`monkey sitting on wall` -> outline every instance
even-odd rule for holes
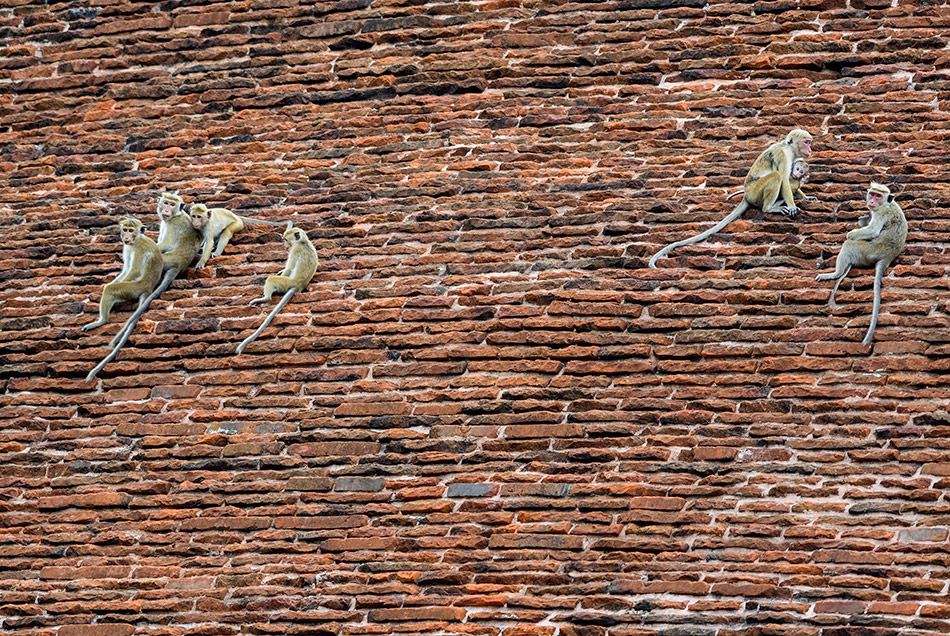
[[[104,286],[99,311],[99,319],[82,327],[83,332],[99,327],[107,323],[113,305],[117,302],[138,299],[140,305],[159,283],[162,272],[162,257],[155,242],[142,233],[143,224],[136,219],[128,217],[119,220],[120,236],[123,246],[123,268],[117,278]]]
[[[160,222],[157,243],[161,244],[165,241],[168,221],[183,210],[184,201],[180,195],[176,192],[162,192],[159,197],[156,211]]]
[[[270,275],[266,279],[262,297],[251,301],[250,305],[268,302],[275,292],[283,293],[283,297],[257,330],[238,345],[236,353],[241,354],[248,344],[255,340],[270,323],[277,314],[290,300],[296,292],[303,291],[315,275],[318,258],[316,250],[306,233],[289,222],[283,236],[289,248],[288,257],[284,268],[278,275]]]
[[[160,196],[159,207],[159,215],[163,222],[160,231],[161,240],[156,244],[162,259],[162,277],[155,289],[146,297],[109,344],[114,348],[87,376],[87,380],[92,380],[106,364],[115,358],[130,336],[140,318],[148,308],[151,302],[170,287],[175,278],[190,265],[197,255],[200,236],[194,228],[191,218],[182,210],[182,202],[180,197],[164,193]]]
[[[242,230],[245,223],[260,224],[281,227],[286,223],[269,221],[251,218],[238,215],[225,208],[208,208],[203,204],[198,203],[190,206],[190,213],[195,229],[202,235],[201,255],[194,269],[200,269],[205,266],[210,258],[220,256],[228,244],[233,235]],[[217,245],[212,252],[216,239]]]
[[[841,281],[848,273],[852,267],[864,268],[874,266],[875,270],[873,309],[869,328],[862,342],[863,346],[869,346],[878,322],[881,300],[881,289],[883,273],[890,264],[903,250],[908,230],[906,218],[887,186],[872,182],[866,196],[867,206],[870,212],[870,220],[865,224],[848,232],[845,242],[836,260],[836,271],[832,273],[817,275],[816,280],[836,280],[828,302],[829,306],[835,307],[835,294]]]
[[[812,136],[801,128],[790,131],[783,141],[774,143],[756,158],[745,179],[743,199],[734,210],[713,227],[693,237],[672,243],[652,256],[648,265],[655,269],[657,260],[676,248],[702,241],[719,231],[738,218],[750,207],[755,206],[766,212],[777,212],[794,217],[797,212],[794,194],[790,182],[792,167],[796,159],[808,158],[812,153],[811,144]],[[784,199],[785,206],[776,204],[780,196]]]

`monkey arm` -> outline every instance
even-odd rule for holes
[[[194,269],[199,269],[205,266],[211,255],[213,243],[213,235],[210,231],[205,231],[202,245],[201,256]],[[207,226],[210,225],[210,220]]]
[[[847,233],[846,238],[853,240],[864,240],[868,241],[877,238],[881,233],[884,227],[885,221],[881,215],[872,215],[871,221],[863,227],[855,228]]]

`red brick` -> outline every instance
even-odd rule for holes
[[[629,501],[629,507],[635,509],[658,510],[682,510],[686,503],[686,500],[678,497],[631,497]]]
[[[44,497],[39,500],[39,508],[44,509],[55,509],[75,507],[84,508],[126,507],[132,499],[128,494],[116,492],[97,492],[87,494]]]
[[[369,620],[383,622],[430,621],[441,621],[460,622],[465,618],[466,610],[462,608],[446,607],[432,607],[430,608],[408,608],[371,610],[368,615]]]
[[[373,455],[379,452],[381,445],[373,442],[344,442],[317,442],[301,444],[295,444],[288,447],[288,452],[294,455],[299,455],[305,457],[339,456],[352,456]]]
[[[705,447],[701,446],[693,449],[693,456],[696,461],[727,461],[735,459],[738,454],[738,449],[729,447],[713,447],[709,446]]]
[[[369,518],[365,515],[352,515],[348,516],[278,517],[274,522],[275,528],[287,528],[311,530],[316,529],[341,528],[355,528],[368,524]]]
[[[114,623],[97,623],[92,625],[80,625],[70,624],[62,625],[56,632],[57,636],[131,636],[135,631],[134,626],[126,624]]]

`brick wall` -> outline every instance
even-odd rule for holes
[[[794,0],[737,5],[688,0],[573,3],[508,0],[450,3],[397,0],[170,2],[4,0],[0,21],[0,634],[79,636],[283,634],[465,634],[493,636],[877,636],[948,633],[950,426],[948,282],[950,219],[950,9],[941,2]],[[118,217],[134,213],[154,231],[156,194],[167,186],[189,199],[275,220],[291,219],[310,233],[322,258],[314,281],[242,357],[232,352],[268,310],[247,305],[286,254],[275,231],[255,225],[236,237],[215,266],[183,278],[149,310],[124,353],[92,382],[83,381],[130,308],[116,312],[112,325],[84,335],[103,287],[119,270]],[[758,152],[796,125],[814,133],[813,195],[796,219],[752,212],[710,242],[677,251],[663,270],[647,270],[644,260],[662,245],[709,226],[732,206],[724,202]],[[907,249],[886,277],[883,316],[870,352],[860,345],[871,306],[869,271],[855,271],[839,292],[840,311],[825,307],[831,283],[817,283],[859,215],[870,179],[890,184],[910,221]]]

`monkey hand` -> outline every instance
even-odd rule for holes
[[[805,196],[804,196],[802,200],[807,201],[818,201],[818,198],[813,196],[807,195]]]
[[[798,208],[793,206],[789,206],[781,209],[780,212],[784,215],[786,215],[792,218],[796,216],[798,212]]]

